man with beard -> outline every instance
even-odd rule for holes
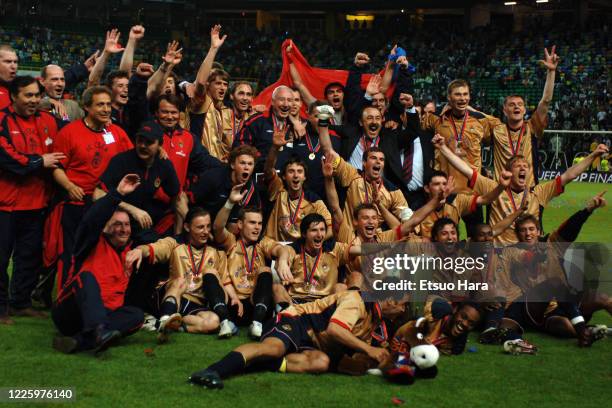
[[[230,153],[228,164],[207,171],[197,175],[191,180],[187,193],[190,203],[201,207],[209,211],[214,218],[226,201],[234,186],[241,185],[246,193],[244,197],[234,208],[229,217],[229,223],[235,223],[238,218],[238,212],[240,208],[249,207],[262,208],[259,190],[254,176],[255,162],[258,152],[254,147],[246,145],[234,148]],[[234,228],[229,229],[234,232]]]
[[[526,213],[539,217],[540,206],[544,207],[549,201],[563,192],[564,186],[579,176],[582,172],[586,171],[596,158],[608,153],[608,149],[605,145],[601,144],[590,154],[581,161],[568,169],[554,180],[539,184],[534,187],[528,185],[529,176],[532,170],[527,160],[522,156],[516,154],[506,165],[506,170],[512,173],[510,184],[506,189],[491,205],[490,223],[494,226],[521,207],[525,202],[529,204]],[[443,137],[437,134],[433,137],[432,142],[439,153],[452,166],[463,175],[463,179],[468,179],[468,186],[478,194],[486,194],[498,187],[495,181],[481,175],[462,159],[453,153],[445,143]],[[496,238],[496,242],[507,243],[517,243],[517,238],[514,228],[510,227],[502,234]]]
[[[169,263],[170,272],[169,279],[157,288],[157,313],[160,317],[152,329],[157,329],[160,333],[160,341],[165,342],[170,331],[182,330],[191,333],[209,333],[219,330],[219,338],[231,337],[234,331],[234,325],[228,320],[227,296],[220,282],[226,276],[227,260],[225,253],[214,248],[209,243],[212,228],[210,213],[198,207],[193,207],[186,215],[183,235],[173,237],[167,237],[150,244],[142,245],[126,254],[126,267],[135,263],[138,269],[143,258],[151,264]],[[232,292],[232,302],[237,302],[236,294]]]
[[[277,258],[276,268],[280,277],[285,279],[290,275],[288,263],[289,253],[288,248],[267,237],[261,237],[263,226],[263,216],[260,210],[250,207],[241,208],[238,215],[237,231],[236,235],[229,232],[225,226],[232,209],[243,200],[246,192],[241,190],[241,186],[237,185],[232,188],[225,206],[219,211],[214,223],[214,233],[216,242],[221,245],[227,254],[228,263],[227,272],[223,278],[224,287],[232,299],[232,311],[233,319],[241,324],[249,324],[249,337],[258,340],[261,336],[264,322],[272,316],[273,308],[273,295],[272,288],[273,282],[272,271],[266,265],[273,257]]]
[[[384,326],[382,319],[394,319],[405,313],[407,300],[387,300],[374,304],[364,302],[358,291],[346,291],[319,299],[313,302],[292,306],[284,310],[266,330],[261,342],[241,345],[222,359],[203,370],[194,373],[189,377],[189,382],[208,388],[223,388],[223,379],[246,372],[267,370],[272,371],[295,373],[323,373],[330,369],[330,355],[336,355],[340,350],[364,353],[377,362],[381,363],[391,358],[387,348],[372,346],[372,332],[379,326]]]
[[[65,82],[64,70],[60,67],[56,65],[47,65],[41,71],[42,84],[45,89],[45,97],[42,99],[40,107],[42,110],[49,111],[58,119],[67,123],[80,119],[84,116],[84,112],[79,106],[77,101],[63,98],[66,83]]]
[[[228,35],[220,36],[221,25],[215,25],[211,30],[211,46],[198,71],[195,82],[194,96],[189,102],[187,107],[188,123],[187,127],[194,134],[201,137],[202,143],[214,157],[226,163],[233,141],[231,118],[232,109],[224,105],[224,99],[228,90],[229,74],[221,69],[212,67],[217,53]]]
[[[12,104],[0,111],[0,190],[2,191],[0,201],[0,226],[2,230],[0,241],[0,323],[9,324],[13,322],[9,317],[9,305],[12,315],[42,317],[42,314],[33,310],[30,295],[36,284],[37,277],[42,264],[42,236],[45,212],[50,192],[47,169],[57,168],[59,161],[65,158],[62,152],[48,153],[49,149],[57,132],[57,128],[54,118],[49,114],[37,111],[41,96],[41,90],[37,81],[31,76],[17,76],[11,81],[10,88]],[[13,272],[9,282],[8,267],[11,256],[13,260]]]
[[[272,138],[274,133],[282,131],[286,134],[290,132],[293,128],[289,119],[292,104],[294,97],[292,89],[286,86],[282,85],[274,89],[272,96],[271,108],[268,112],[254,115],[246,121],[238,137],[234,141],[234,147],[247,144],[255,147],[259,153],[257,158],[256,171],[262,171],[265,159],[272,145]]]
[[[576,337],[580,347],[590,347],[594,341],[601,339],[605,329],[600,326],[587,326],[575,295],[571,295],[563,265],[563,253],[568,247],[577,237],[582,227],[594,210],[605,205],[604,193],[600,193],[588,202],[586,208],[574,214],[552,233],[542,237],[538,220],[533,214],[525,214],[516,221],[516,233],[520,244],[503,249],[501,256],[502,268],[499,272],[497,288],[503,292],[505,304],[505,313],[496,320],[489,320],[480,338],[481,343],[494,344],[503,343],[505,351],[514,354],[534,354],[538,351],[536,347],[521,338],[525,328],[530,327],[547,332],[560,337]]]
[[[53,177],[61,189],[57,192],[59,204],[53,209],[45,232],[46,236],[61,236],[61,245],[57,245],[57,253],[47,255],[50,261],[59,256],[63,264],[58,264],[58,269],[61,273],[58,286],[65,282],[73,253],[74,236],[79,224],[92,201],[92,195],[103,173],[112,157],[133,147],[126,133],[117,125],[111,123],[111,92],[107,87],[95,86],[87,89],[83,94],[83,105],[87,113],[86,117],[62,128],[52,146],[54,152],[65,152],[66,157],[61,160],[61,166],[53,171]],[[51,247],[48,241],[46,251],[50,251]]]
[[[139,186],[140,180],[136,174],[126,174],[118,184],[117,188],[94,204],[82,220],[76,235],[75,255],[70,278],[60,289],[57,300],[52,311],[53,322],[62,335],[54,337],[53,348],[64,353],[71,353],[93,349],[97,354],[105,350],[120,338],[135,333],[143,323],[143,312],[137,308],[124,305],[124,297],[131,271],[125,267],[125,256],[130,247],[131,230],[129,215],[119,207],[122,197],[131,193]]]
[[[269,217],[265,236],[278,241],[297,241],[300,237],[300,224],[303,218],[311,213],[319,213],[325,218],[327,226],[331,227],[331,216],[327,208],[319,196],[304,188],[307,177],[307,166],[299,157],[293,156],[286,161],[279,176],[275,170],[276,158],[278,154],[278,150],[287,144],[283,131],[273,134],[273,145],[268,154],[264,168],[265,181],[268,188],[268,198],[274,205]],[[332,229],[329,228],[327,238],[331,238]]]
[[[9,88],[10,83],[17,76],[18,62],[18,58],[14,49],[10,45],[4,44],[0,44],[0,110],[8,107],[11,103]]]
[[[155,197],[160,195],[160,189],[172,199],[172,205],[176,212],[179,220],[183,220],[187,212],[186,208],[178,205],[178,200],[181,189],[172,161],[160,159],[159,153],[164,137],[163,131],[157,122],[150,121],[143,124],[135,136],[136,141],[135,148],[118,154],[110,160],[106,169],[101,176],[99,185],[94,192],[94,200],[99,199],[115,188],[121,179],[121,175],[129,173],[138,174],[142,182],[137,189],[124,197],[120,207],[128,212],[137,222],[139,227],[133,235],[133,239],[137,244],[152,242],[158,239],[158,234],[153,229],[165,212],[155,207],[153,203]]]

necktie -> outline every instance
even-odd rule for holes
[[[409,148],[404,149],[404,159],[403,163],[402,170],[403,179],[406,184],[410,182],[412,178],[413,157],[414,149],[414,145],[410,144]]]

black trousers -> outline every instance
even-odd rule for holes
[[[136,332],[144,322],[144,316],[143,311],[135,307],[125,306],[112,310],[105,308],[101,296],[99,284],[92,273],[85,271],[80,274],[65,290],[62,297],[58,299],[52,310],[52,318],[57,328],[63,335],[76,337],[79,342],[81,349],[89,349],[95,347],[95,329],[101,325],[108,330],[119,330],[124,337]]]
[[[62,285],[67,281],[72,259],[75,241],[74,241],[77,229],[86,211],[91,205],[89,199],[85,205],[65,204],[63,210],[61,224],[62,224],[63,244],[63,252],[60,256],[62,266],[61,271],[58,267],[58,273],[62,273],[61,278]]]
[[[6,313],[9,305],[18,309],[31,307],[31,294],[36,285],[39,272],[42,266],[42,243],[45,209],[35,210],[13,211],[12,212],[0,211],[0,314]],[[7,269],[12,255],[13,261],[13,269],[10,282]]]

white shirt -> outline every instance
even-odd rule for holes
[[[359,143],[357,143],[357,145],[353,151],[349,159],[349,163],[354,167],[359,170],[363,170],[362,167],[362,162],[364,150],[360,139]]]

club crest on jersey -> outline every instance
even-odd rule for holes
[[[285,331],[287,332],[292,331],[292,329],[291,325],[287,324],[283,324],[282,326],[281,324],[281,328]]]
[[[154,184],[155,188],[159,188],[161,184],[161,180],[160,177],[157,177],[154,182]]]

